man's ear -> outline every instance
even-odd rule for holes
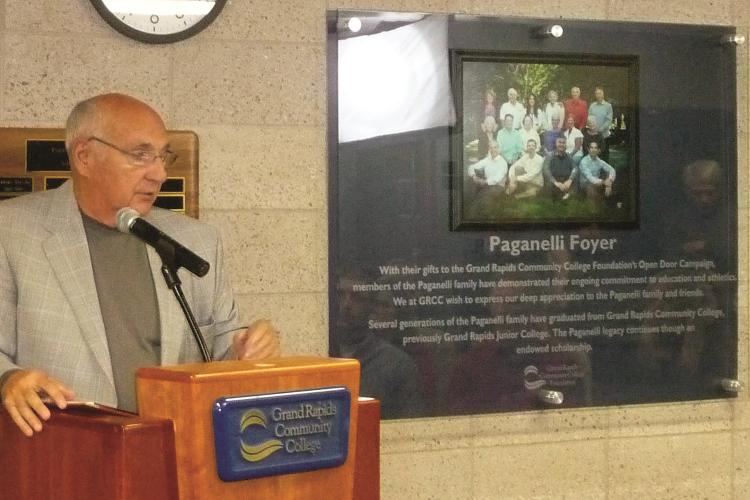
[[[92,170],[92,166],[94,154],[90,146],[91,141],[78,139],[72,144],[69,154],[70,163],[71,170],[76,172],[83,177],[90,177]]]

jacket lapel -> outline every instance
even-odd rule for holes
[[[43,243],[43,249],[78,322],[84,340],[91,350],[98,364],[114,388],[113,374],[106,336],[93,275],[89,251],[81,216],[73,195],[72,182],[69,181],[55,191],[50,203],[49,212],[44,222],[50,235]]]

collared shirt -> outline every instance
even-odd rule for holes
[[[485,158],[468,167],[468,175],[473,178],[477,177],[485,179],[488,185],[504,185],[508,170],[508,164],[500,154],[493,159],[489,153]]]
[[[563,132],[566,139],[566,151],[569,155],[575,150],[576,140],[579,139],[583,140],[583,135],[580,129],[574,127],[573,129],[567,129]]]
[[[588,155],[582,159],[580,163],[581,179],[584,184],[593,184],[600,180],[607,179],[615,180],[616,172],[614,168],[606,162],[602,160],[598,157],[594,158]],[[603,173],[607,173],[605,177],[601,177]]]
[[[610,128],[612,124],[613,116],[613,109],[611,103],[604,101],[601,104],[594,100],[589,107],[588,113],[596,118],[598,130],[604,138],[610,137]]]
[[[564,101],[564,105],[566,118],[573,114],[575,122],[574,123],[576,128],[580,129],[584,127],[586,123],[588,115],[588,105],[586,101],[582,99],[569,99]]]
[[[539,155],[535,154],[531,158],[525,153],[519,160],[510,167],[510,177],[517,182],[534,184],[541,187],[544,182],[542,171],[544,158]]]
[[[566,153],[559,155],[556,153],[547,157],[544,162],[543,169],[545,180],[545,182],[551,183],[554,181],[561,182],[565,182],[571,179],[574,179],[577,173],[577,169],[571,157]]]
[[[522,137],[519,131],[514,129],[514,130],[509,131],[503,127],[497,134],[497,140],[500,153],[508,163],[512,163],[520,156],[524,149],[522,142]]]
[[[506,115],[509,114],[513,115],[514,120],[513,123],[513,127],[518,130],[522,125],[522,120],[526,113],[525,107],[519,102],[512,104],[508,101],[503,104],[500,109],[499,120],[502,124]]]

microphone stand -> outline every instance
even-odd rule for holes
[[[200,350],[204,362],[208,362],[212,361],[212,357],[208,349],[205,341],[182,290],[181,281],[177,275],[177,270],[180,266],[176,262],[175,250],[173,246],[163,240],[159,240],[155,247],[162,260],[162,265],[161,270],[167,285],[174,293],[187,321]]]

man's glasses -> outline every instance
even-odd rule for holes
[[[116,150],[129,158],[134,166],[143,167],[151,165],[157,158],[162,161],[165,167],[173,165],[177,158],[177,154],[170,150],[166,150],[160,154],[152,150],[140,150],[128,151],[123,149],[96,136],[92,136],[88,140],[94,140],[112,148]]]

